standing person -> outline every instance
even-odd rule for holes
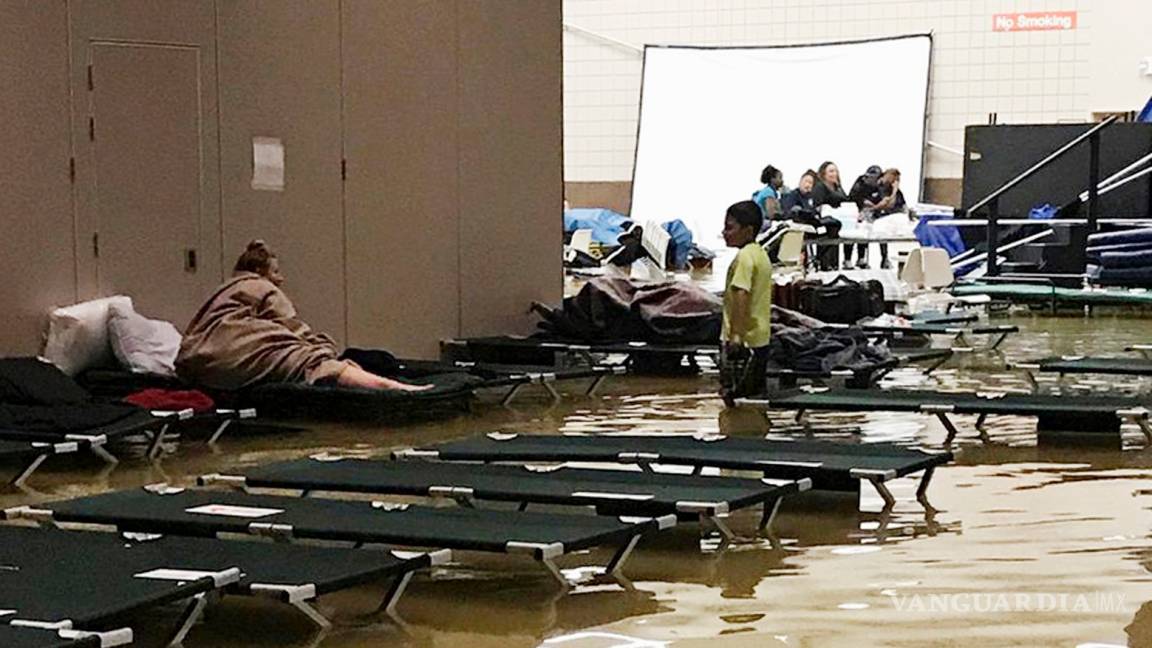
[[[772,265],[764,248],[755,241],[763,222],[763,217],[758,206],[753,201],[743,201],[731,205],[726,212],[723,234],[726,246],[739,249],[728,270],[723,300],[723,318],[721,338],[723,346],[722,396],[729,405],[735,397],[764,394],[766,386],[766,368],[770,335],[772,288]]]
[[[828,205],[834,208],[840,207],[844,202],[848,202],[849,198],[842,188],[838,166],[830,161],[824,161],[817,170],[818,180],[813,190],[813,199],[818,209],[824,205]],[[817,265],[821,270],[833,270],[839,267],[839,253],[834,245],[822,246],[818,254]],[[841,228],[837,227],[837,235]]]
[[[763,186],[752,195],[752,199],[760,208],[764,218],[765,224],[780,217],[780,198],[784,183],[782,172],[773,166],[768,164],[762,171],[760,179]]]
[[[849,197],[857,206],[860,211],[857,222],[872,222],[874,218],[873,211],[881,200],[880,185],[881,167],[877,165],[872,165],[860,176],[855,181],[849,193]],[[868,243],[860,243],[856,245],[857,259],[857,268],[865,269],[869,268],[867,259]],[[844,261],[844,267],[851,267],[852,251],[852,244],[844,245],[845,256]],[[883,259],[887,259],[887,244],[881,244],[881,255]]]
[[[898,213],[905,213],[909,211],[903,194],[900,188],[900,171],[895,168],[887,168],[880,177],[877,195],[879,199],[872,208],[872,220]],[[888,254],[888,246],[885,242],[880,245],[881,259],[881,269],[888,269],[890,265]]]

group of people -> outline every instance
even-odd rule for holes
[[[786,191],[781,171],[772,165],[765,167],[761,175],[763,186],[748,200],[732,204],[726,211],[723,233],[726,246],[739,249],[728,270],[723,298],[722,353],[722,394],[728,402],[738,396],[763,393],[769,356],[773,280],[771,261],[765,249],[757,241],[757,237],[772,220],[791,220],[814,226],[822,237],[837,238],[841,228],[840,220],[821,214],[821,206],[828,205],[836,209],[848,201],[857,204],[860,220],[870,222],[879,217],[907,211],[907,206],[900,188],[900,171],[894,168],[884,169],[877,165],[870,166],[853,184],[848,192],[843,191],[838,166],[829,161],[803,174],[796,188]],[[839,263],[836,245],[826,245],[817,255],[816,264],[819,269],[836,269]],[[858,268],[868,268],[866,244],[844,244],[845,267],[850,266],[855,246]],[[881,244],[881,268],[889,267],[887,244]]]
[[[837,164],[826,160],[815,170],[809,169],[804,172],[795,188],[788,190],[784,185],[783,172],[771,165],[766,166],[761,173],[760,180],[763,186],[753,194],[751,199],[759,208],[766,224],[775,220],[791,220],[816,227],[821,237],[838,238],[842,223],[834,218],[820,215],[824,204],[836,209],[849,202],[858,206],[860,222],[871,222],[880,217],[908,211],[900,186],[900,171],[895,168],[882,169],[879,165],[873,165],[857,178],[848,192],[844,192]],[[854,246],[856,250],[856,268],[868,268],[867,244],[844,244],[843,268],[851,267]],[[838,252],[835,246],[823,246],[815,259],[816,268],[823,270],[833,270],[841,266]],[[889,268],[888,245],[881,243],[881,268]]]

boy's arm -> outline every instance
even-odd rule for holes
[[[748,330],[750,318],[751,293],[744,288],[732,287],[731,292],[731,307],[729,327],[730,342],[734,344],[743,345],[744,337]]]

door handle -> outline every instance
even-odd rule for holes
[[[186,272],[193,273],[197,272],[197,252],[195,248],[187,248],[185,251],[184,268]]]

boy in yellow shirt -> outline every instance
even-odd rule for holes
[[[727,247],[740,248],[728,271],[723,301],[723,322],[721,335],[724,364],[722,394],[729,405],[735,397],[762,395],[766,387],[765,373],[770,332],[772,293],[772,267],[766,251],[755,241],[764,220],[759,206],[750,200],[731,204],[726,213],[723,234]]]

